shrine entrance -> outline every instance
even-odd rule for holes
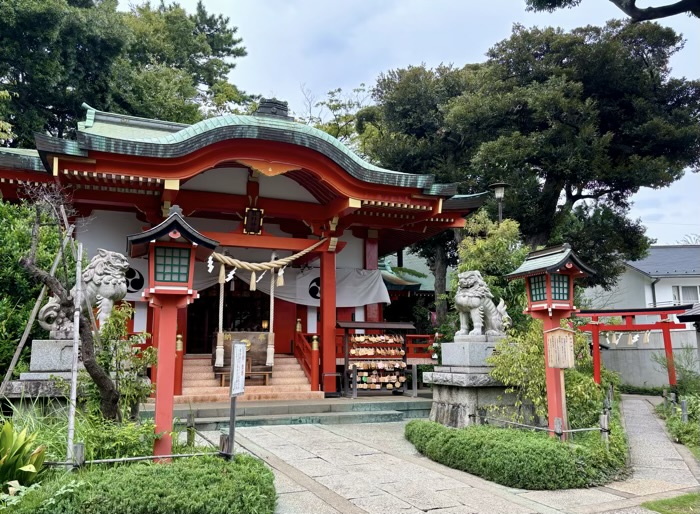
[[[226,332],[242,331],[255,332],[263,332],[268,330],[269,324],[270,301],[268,295],[261,291],[250,291],[249,285],[235,277],[224,289],[223,327]],[[219,323],[219,285],[215,284],[199,292],[200,297],[187,307],[187,329],[186,354],[204,354],[211,355],[216,344],[216,334]]]

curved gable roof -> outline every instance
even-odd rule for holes
[[[381,168],[366,161],[334,137],[314,127],[296,122],[284,115],[239,115],[231,114],[204,120],[193,125],[187,125],[99,111],[83,104],[87,110],[86,121],[79,123],[77,144],[37,134],[36,143],[40,152],[65,153],[71,155],[84,155],[89,150],[109,153],[157,158],[175,158],[183,156],[215,143],[233,139],[253,139],[292,144],[319,152],[330,159],[356,179],[369,183],[403,187],[419,188],[426,194],[449,197],[457,193],[457,184],[436,184],[432,175],[409,174]]]

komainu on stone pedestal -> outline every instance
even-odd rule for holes
[[[502,298],[497,307],[492,300],[493,296],[479,271],[468,271],[458,274],[459,282],[458,289],[455,296],[455,305],[458,311],[460,320],[460,330],[454,335],[458,336],[471,335],[505,335],[505,331],[510,325],[511,320],[506,311],[506,307]],[[469,321],[470,317],[474,328],[469,332]]]
[[[82,275],[83,286],[82,293],[90,306],[98,308],[97,318],[102,328],[106,323],[116,302],[121,301],[127,294],[127,285],[125,275],[130,266],[125,256],[119,253],[98,248],[98,254],[94,256]],[[39,312],[37,319],[40,325],[51,333],[51,337],[55,339],[71,339],[73,330],[72,311],[68,312],[62,310],[59,299],[53,296]],[[76,290],[75,285],[71,290],[71,296],[74,297]],[[81,309],[85,307],[84,302]]]

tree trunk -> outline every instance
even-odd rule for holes
[[[113,382],[108,374],[96,361],[94,346],[94,341],[91,324],[86,315],[81,313],[80,320],[80,333],[82,345],[82,357],[85,368],[98,389],[100,394],[100,410],[104,418],[107,419],[120,421],[120,417],[119,402],[120,396]]]
[[[435,249],[434,265],[432,270],[435,280],[434,285],[435,299],[435,303],[437,323],[439,325],[445,322],[447,317],[447,302],[444,297],[446,293],[447,254],[443,246],[438,245]]]
[[[539,203],[538,215],[535,221],[535,230],[528,234],[524,234],[525,243],[534,250],[538,247],[547,245],[552,232],[556,225],[556,221],[558,216],[557,207],[564,184],[558,181],[546,180],[543,186],[541,196]]]

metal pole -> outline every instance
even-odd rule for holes
[[[412,397],[416,398],[418,396],[417,391],[417,372],[418,372],[416,364],[412,364]]]
[[[502,199],[499,199],[498,202],[498,219],[499,225],[501,224],[502,220]]]
[[[67,461],[73,462],[74,458],[74,452],[73,443],[75,427],[75,417],[77,393],[78,358],[80,337],[79,328],[82,296],[82,274],[81,270],[83,247],[80,241],[77,245],[76,270],[76,280],[74,302],[73,341],[70,399],[69,407],[68,422],[67,457]]]
[[[232,395],[230,406],[229,426],[228,445],[228,449],[227,458],[231,460],[234,456],[235,427],[236,421],[236,409],[237,397]]]
[[[357,399],[357,391],[358,387],[357,380],[357,365],[353,363],[352,370],[352,397],[353,399]]]

